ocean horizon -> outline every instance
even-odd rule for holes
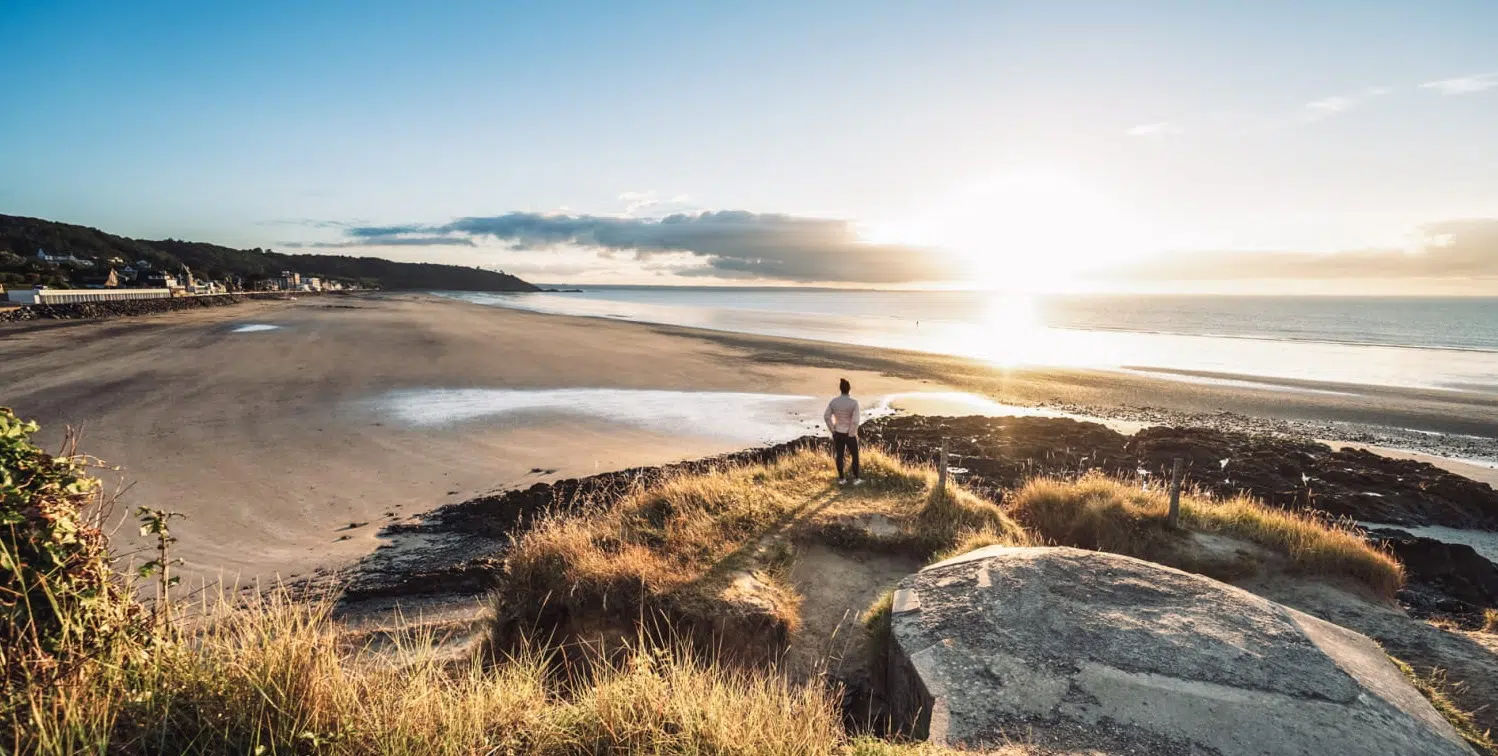
[[[1011,366],[1066,367],[1121,370],[1192,382],[1240,382],[1291,389],[1291,381],[1488,393],[1498,391],[1498,297],[1356,297],[1149,295],[1019,295],[972,291],[890,290],[767,287],[609,286],[568,287],[579,291],[506,294],[449,291],[435,293],[480,304],[555,314],[606,318],[970,357]],[[1302,386],[1300,390],[1337,390]]]

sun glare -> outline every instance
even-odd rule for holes
[[[968,282],[975,287],[1018,292],[1074,290],[1081,286],[1078,276],[1140,255],[1138,224],[1105,191],[1067,174],[1050,171],[1021,171],[995,175],[957,187],[923,211],[905,220],[871,227],[866,234],[874,241],[907,243],[937,248],[950,252],[969,273]]]

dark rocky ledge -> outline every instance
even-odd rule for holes
[[[997,501],[1033,475],[1074,475],[1091,470],[1128,478],[1164,479],[1175,456],[1186,460],[1187,483],[1215,497],[1248,493],[1281,508],[1318,510],[1328,516],[1413,526],[1433,524],[1459,528],[1498,530],[1498,493],[1488,486],[1423,463],[1391,459],[1361,451],[1336,451],[1314,442],[1196,428],[1151,427],[1130,438],[1099,424],[1067,419],[905,416],[880,420],[866,426],[862,436],[915,463],[934,465],[944,439],[963,483]],[[494,493],[432,510],[417,522],[388,525],[382,532],[388,543],[337,578],[347,601],[447,595],[480,595],[488,591],[509,540],[547,512],[573,510],[590,502],[605,502],[674,473],[697,471],[725,463],[763,463],[799,449],[826,443],[820,437],[805,437],[788,443],[657,467],[642,467]],[[1468,547],[1419,539],[1402,532],[1374,530],[1368,538],[1391,549],[1409,569],[1409,585],[1399,598],[1417,616],[1448,615],[1465,622],[1498,604],[1498,568]]]

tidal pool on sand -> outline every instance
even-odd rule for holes
[[[407,426],[433,428],[487,420],[520,420],[555,415],[609,422],[672,435],[721,438],[760,443],[772,443],[823,432],[822,413],[829,397],[765,393],[584,388],[554,389],[507,389],[465,388],[396,390],[371,400],[373,410]],[[972,394],[957,392],[910,392],[862,398],[864,420],[900,413],[940,415],[1029,416],[1061,417],[1069,415],[1052,410],[1003,404]]]
[[[279,329],[280,327],[276,325],[266,324],[245,324],[231,329],[230,333],[240,333],[261,332]]]
[[[571,389],[428,389],[391,392],[375,400],[376,409],[410,426],[437,427],[484,419],[534,416],[551,414],[596,419],[668,434],[768,442],[792,439],[807,432],[811,423],[820,421],[818,400],[809,396],[759,393],[579,388]]]

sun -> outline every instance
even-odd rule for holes
[[[872,240],[912,244],[940,249],[952,255],[967,273],[966,283],[978,288],[1014,291],[1046,291],[1073,290],[1082,285],[1081,275],[1139,256],[1141,235],[1139,225],[1108,192],[1068,174],[1054,171],[1034,170],[1000,173],[956,187],[908,219],[872,226],[866,233]]]

